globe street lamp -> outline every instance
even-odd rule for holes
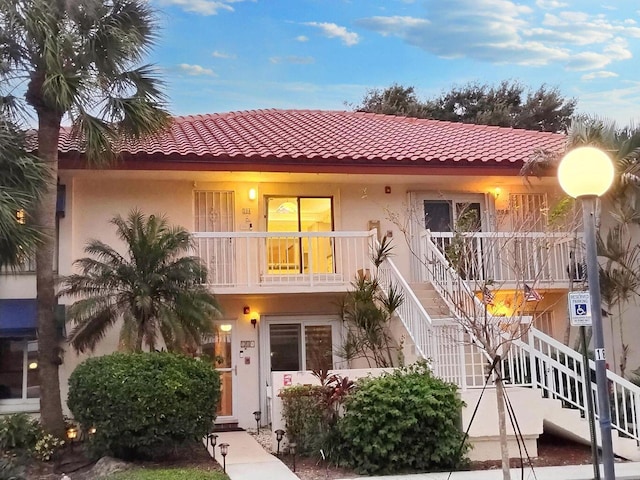
[[[560,185],[567,194],[582,201],[584,230],[586,250],[587,276],[590,296],[592,324],[595,358],[596,383],[598,403],[599,421],[602,445],[602,458],[605,480],[615,480],[614,461],[612,442],[611,419],[601,311],[601,297],[599,281],[599,268],[597,258],[595,216],[596,199],[609,189],[614,180],[614,169],[612,161],[604,152],[592,147],[581,147],[573,150],[563,157],[558,168],[558,177]]]

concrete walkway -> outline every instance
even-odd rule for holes
[[[226,472],[231,480],[272,480],[299,480],[297,476],[283,463],[275,456],[267,453],[259,443],[249,434],[243,431],[236,432],[222,432],[218,433],[215,458],[222,467],[223,461],[220,452],[219,445],[224,442],[229,444],[226,460]],[[212,449],[207,445],[210,455]]]
[[[498,469],[460,472],[454,472],[449,478],[449,473],[437,473],[383,476],[371,477],[358,477],[358,480],[444,480],[452,480],[502,480],[502,471]],[[535,472],[525,468],[524,480],[590,480],[594,478],[592,465],[579,465],[577,466],[545,467],[535,468]],[[640,462],[615,463],[615,480],[640,480]],[[511,469],[511,479],[519,480],[523,477],[520,469]],[[601,479],[604,477],[601,469]]]

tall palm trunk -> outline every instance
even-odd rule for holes
[[[60,395],[59,368],[61,361],[61,354],[54,312],[56,304],[54,285],[55,226],[57,193],[58,144],[61,116],[46,110],[39,110],[38,149],[39,156],[49,167],[47,186],[34,213],[34,224],[42,231],[43,239],[36,249],[37,315],[38,348],[40,391],[40,410],[43,428],[48,432],[60,438],[64,437],[65,429]]]

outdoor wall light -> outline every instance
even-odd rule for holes
[[[254,328],[255,330],[258,321],[259,315],[257,312],[251,312],[250,321]]]
[[[215,461],[215,449],[217,442],[218,435],[213,433],[209,433],[207,436],[207,439],[212,451],[212,456]]]
[[[248,196],[249,200],[253,201],[256,200],[257,196],[257,192],[255,188],[250,188],[248,192]]]
[[[281,429],[277,429],[274,433],[276,434],[277,446],[277,456],[281,455],[280,454],[280,445],[285,433],[285,431]]]
[[[221,454],[223,458],[223,472],[226,473],[226,457],[228,453],[228,449],[229,445],[228,443],[221,443],[219,446]]]
[[[583,211],[584,239],[586,250],[587,275],[590,299],[593,340],[595,359],[596,387],[598,402],[598,407],[603,468],[605,480],[615,480],[614,456],[612,445],[611,414],[602,321],[601,298],[597,253],[595,217],[596,213],[596,199],[607,191],[613,183],[615,172],[612,161],[607,154],[593,147],[581,147],[573,150],[563,157],[558,168],[558,180],[563,190],[570,196],[581,199]],[[594,470],[598,467],[594,465]]]
[[[296,470],[296,449],[297,445],[296,442],[290,442],[289,445],[289,453],[292,455],[293,459],[293,471],[295,474]]]
[[[223,332],[230,332],[232,329],[232,325],[230,324],[224,324],[220,325],[220,330]]]
[[[253,414],[256,421],[257,428],[257,432],[259,435],[260,431],[260,427],[261,411],[254,411]]]

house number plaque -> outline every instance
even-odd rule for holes
[[[240,341],[240,348],[242,349],[255,348],[255,340],[244,340]]]

